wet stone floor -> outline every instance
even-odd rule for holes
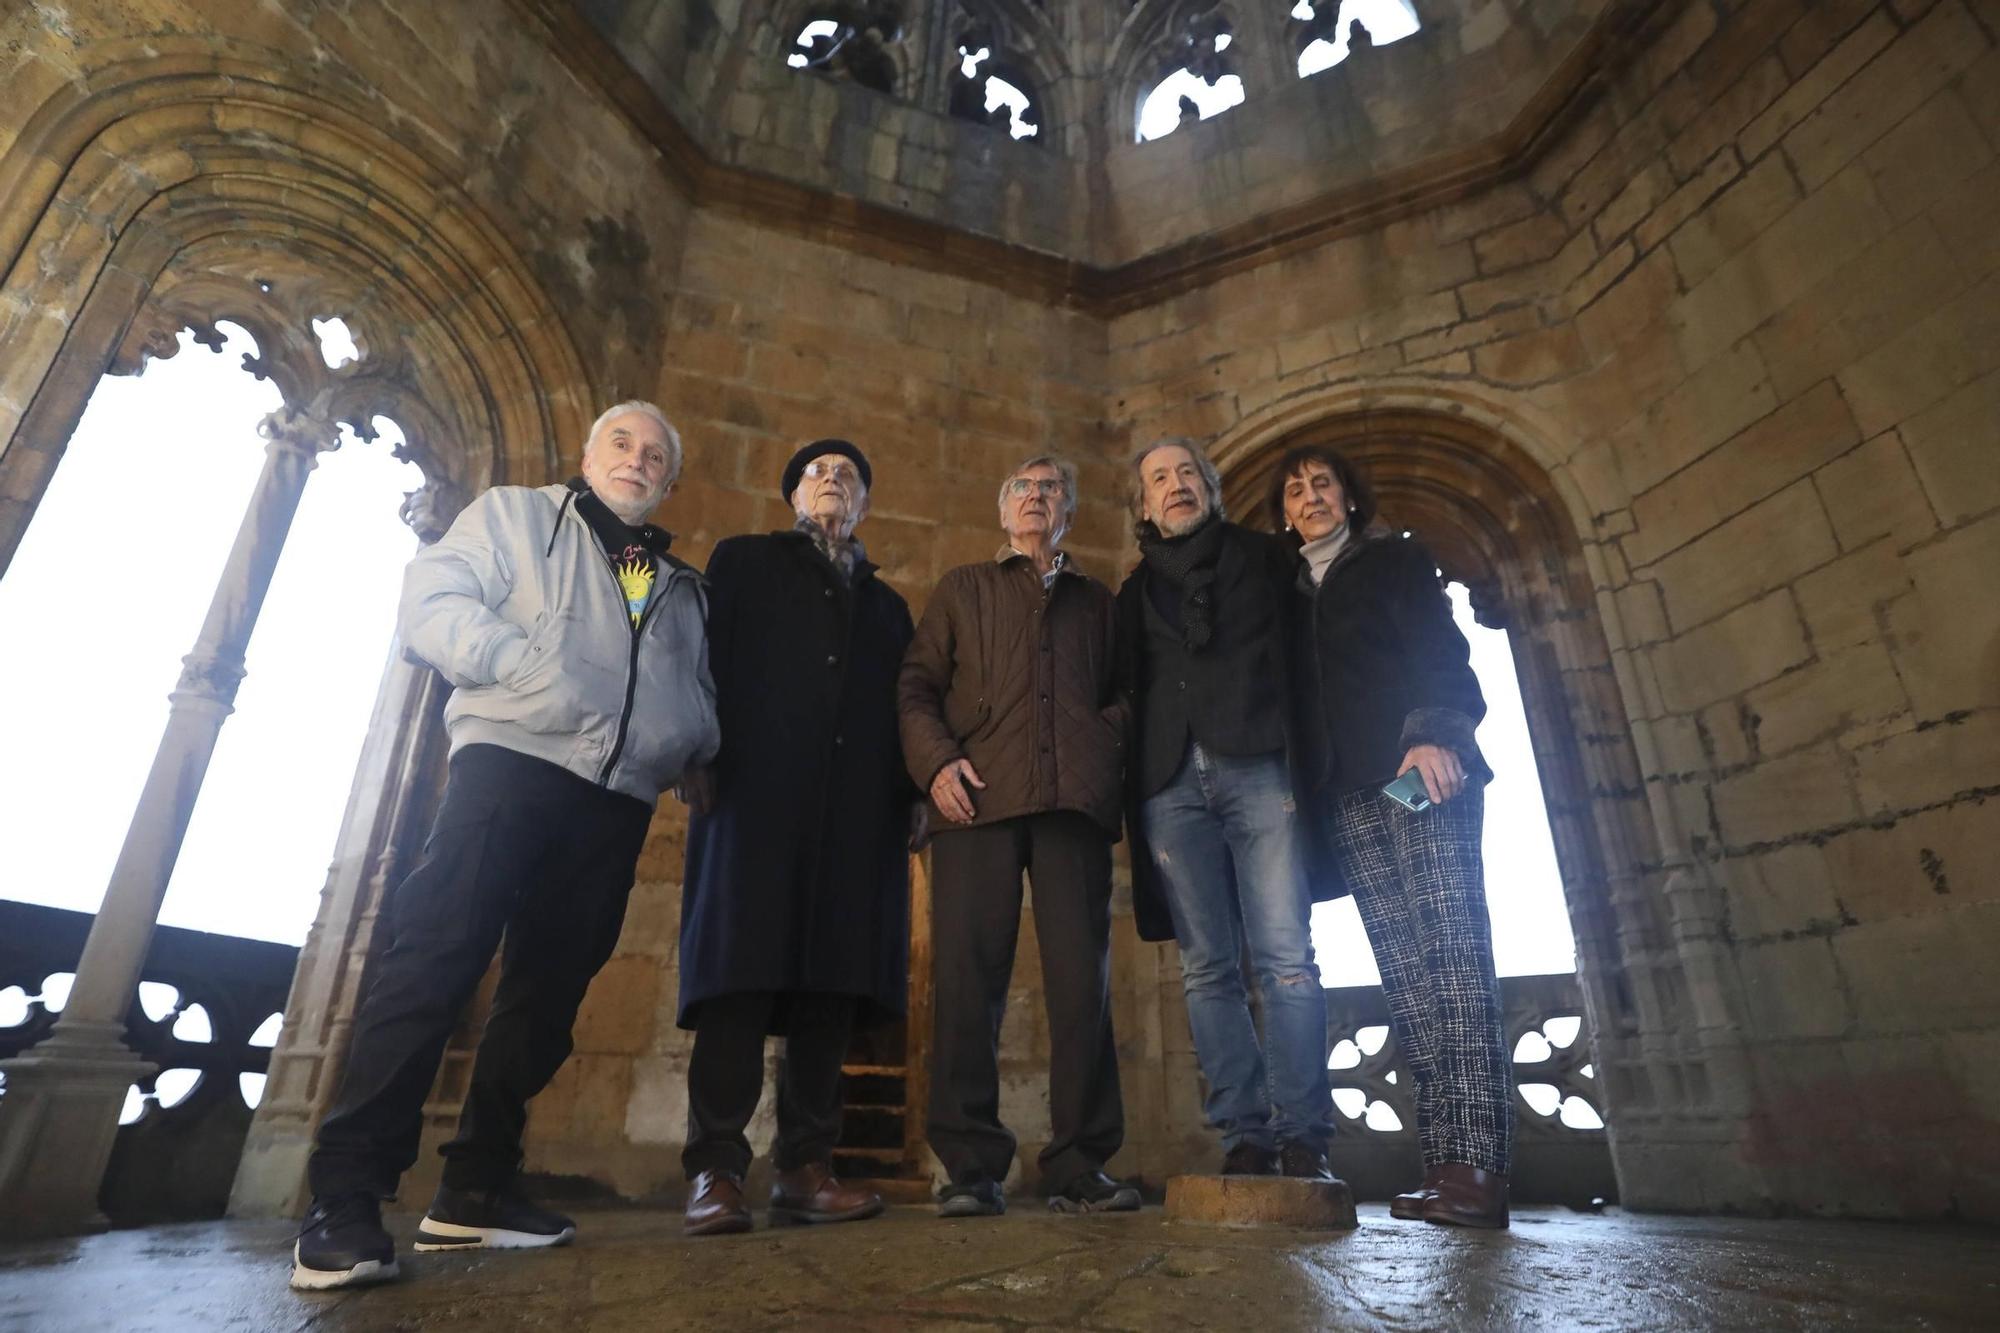
[[[1062,1218],[1024,1202],[1003,1219],[941,1222],[928,1209],[901,1208],[874,1222],[769,1231],[695,1241],[681,1237],[677,1212],[636,1209],[579,1213],[579,1243],[553,1251],[417,1256],[406,1250],[415,1217],[390,1219],[403,1248],[401,1281],[382,1287],[310,1296],[287,1290],[290,1226],[277,1222],[192,1223],[0,1248],[0,1331],[228,1330],[799,1329],[1562,1329],[1989,1329],[2000,1327],[2000,1232],[1977,1228],[1847,1222],[1738,1220],[1519,1209],[1510,1233],[1468,1233],[1391,1220],[1380,1205],[1363,1206],[1358,1231],[1317,1235],[1168,1223],[1156,1207],[1134,1215]]]

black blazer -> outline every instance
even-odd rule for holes
[[[1483,695],[1469,663],[1469,645],[1456,626],[1431,553],[1416,540],[1379,532],[1363,536],[1337,559],[1317,589],[1295,594],[1301,607],[1298,670],[1301,694],[1296,708],[1310,730],[1307,784],[1321,800],[1353,789],[1392,781],[1409,747],[1434,743],[1457,752],[1470,777],[1485,783],[1492,775],[1474,739],[1474,726],[1485,714]]]
[[[1119,688],[1132,705],[1138,745],[1127,766],[1126,834],[1131,860],[1135,925],[1141,940],[1162,941],[1175,938],[1170,914],[1145,835],[1141,810],[1145,798],[1166,785],[1177,772],[1188,734],[1185,725],[1148,746],[1142,706],[1147,644],[1145,622],[1150,572],[1143,560],[1124,581],[1117,594],[1117,655]],[[1220,558],[1253,571],[1252,577],[1268,580],[1277,606],[1276,641],[1267,659],[1271,676],[1261,684],[1285,700],[1285,747],[1296,799],[1303,800],[1307,775],[1302,765],[1306,754],[1296,704],[1302,693],[1292,682],[1293,664],[1299,659],[1298,620],[1301,600],[1295,592],[1299,561],[1288,544],[1273,536],[1227,523]],[[1298,823],[1314,901],[1324,901],[1347,894],[1320,820],[1302,817]],[[1163,741],[1174,748],[1170,756],[1157,753]]]

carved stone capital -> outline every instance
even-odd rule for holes
[[[337,423],[287,405],[267,415],[258,425],[259,436],[268,442],[268,450],[294,450],[315,462],[319,453],[338,449],[340,441]]]
[[[196,701],[218,705],[226,711],[232,708],[235,695],[246,673],[242,657],[230,657],[197,651],[183,658],[183,668],[171,697],[175,702]]]
[[[448,478],[426,479],[424,485],[406,494],[399,511],[401,519],[411,527],[422,543],[428,545],[442,537],[468,500],[463,490]]]

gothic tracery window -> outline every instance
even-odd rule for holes
[[[794,36],[785,61],[791,68],[849,80],[882,93],[894,95],[898,89],[898,61],[892,49],[903,37],[903,25],[896,6],[884,3],[849,3],[814,6]]]
[[[1005,128],[1013,139],[1037,138],[1045,125],[1036,83],[1020,50],[1021,41],[998,14],[973,12],[961,3],[953,46],[957,64],[951,87],[949,110],[954,117]]]
[[[1160,74],[1141,92],[1137,120],[1137,138],[1141,141],[1156,140],[1191,122],[1217,114],[1244,101],[1244,86],[1233,57],[1234,31],[1225,6],[1209,0],[1192,0],[1175,8],[1164,25],[1153,64]]]
[[[1353,51],[1388,45],[1416,33],[1421,26],[1411,0],[1298,0],[1289,12],[1299,78],[1309,77],[1346,60]]]
[[[407,358],[394,349],[376,356],[347,298],[295,276],[248,282],[205,274],[160,292],[158,314],[137,322],[93,396],[0,584],[0,620],[66,626],[63,652],[15,654],[0,664],[0,689],[45,704],[20,716],[18,741],[44,761],[0,774],[0,896],[87,912],[97,907],[161,733],[167,688],[208,689],[197,630],[236,575],[232,545],[260,494],[285,421],[307,432],[302,403],[324,427],[310,481],[275,539],[282,542],[243,665],[225,689],[233,723],[220,729],[172,870],[160,918],[165,924],[297,945],[306,936],[389,653],[400,576],[420,537],[406,525],[411,496],[450,486],[427,478],[397,416],[423,410],[395,389]],[[187,1091],[168,1079],[152,1094],[166,1107]],[[78,744],[76,721],[87,716],[89,744]]]

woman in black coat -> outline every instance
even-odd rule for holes
[[[1396,1217],[1484,1227],[1506,1227],[1512,1091],[1484,891],[1481,846],[1484,784],[1492,775],[1473,737],[1485,705],[1432,557],[1418,542],[1371,525],[1375,504],[1363,477],[1333,450],[1310,445],[1287,453],[1274,475],[1268,502],[1272,519],[1300,543],[1298,669],[1315,807],[1354,898],[1376,958],[1399,1047],[1411,1069],[1426,1176],[1420,1186],[1391,1203]],[[1408,773],[1421,786],[1414,811],[1382,789]]]
[[[761,1094],[765,1035],[788,1038],[779,1092],[772,1215],[775,1221],[832,1221],[872,1215],[883,1206],[878,1195],[834,1180],[829,1163],[840,1125],[840,1068],[854,1028],[903,1014],[907,987],[909,847],[916,790],[903,770],[895,685],[914,628],[905,600],[880,580],[852,532],[866,513],[871,471],[858,447],[828,439],[801,449],[784,471],[783,491],[800,516],[794,529],[721,541],[709,562],[709,648],[723,742],[712,772],[692,785],[680,938],[680,1026],[697,1032],[689,1069],[690,1127],[682,1164],[693,1183],[686,1228],[695,1235],[744,1230],[751,1224],[740,1186],[752,1156],[744,1131]]]

